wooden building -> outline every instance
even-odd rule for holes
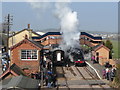
[[[11,61],[11,65],[14,63],[20,67],[21,69],[25,69],[23,70],[27,72],[26,73],[36,72],[40,71],[40,50],[42,49],[42,45],[41,45],[34,41],[28,39],[26,35],[26,38],[23,40],[19,42],[11,47],[10,48],[10,52],[11,58],[10,56]]]

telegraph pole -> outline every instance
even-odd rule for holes
[[[5,18],[5,24],[3,24],[7,26],[7,45],[6,50],[8,53],[9,45],[9,36],[10,26],[12,25],[13,17],[13,15],[12,17],[9,13]]]
[[[44,52],[43,47],[40,52],[41,57],[40,60],[40,66],[41,78],[40,83],[42,89],[43,86],[43,58],[44,54],[43,56]]]

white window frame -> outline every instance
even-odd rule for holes
[[[32,61],[38,60],[38,50],[34,49],[24,49],[20,50],[20,59],[26,61],[31,61],[34,60]],[[37,52],[37,59],[22,59],[22,50],[36,50]]]

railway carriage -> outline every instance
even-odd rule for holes
[[[61,66],[65,65],[65,54],[63,50],[58,49],[58,50],[53,51],[53,64],[57,66]]]

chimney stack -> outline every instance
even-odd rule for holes
[[[28,24],[28,29],[30,29],[30,24]]]

